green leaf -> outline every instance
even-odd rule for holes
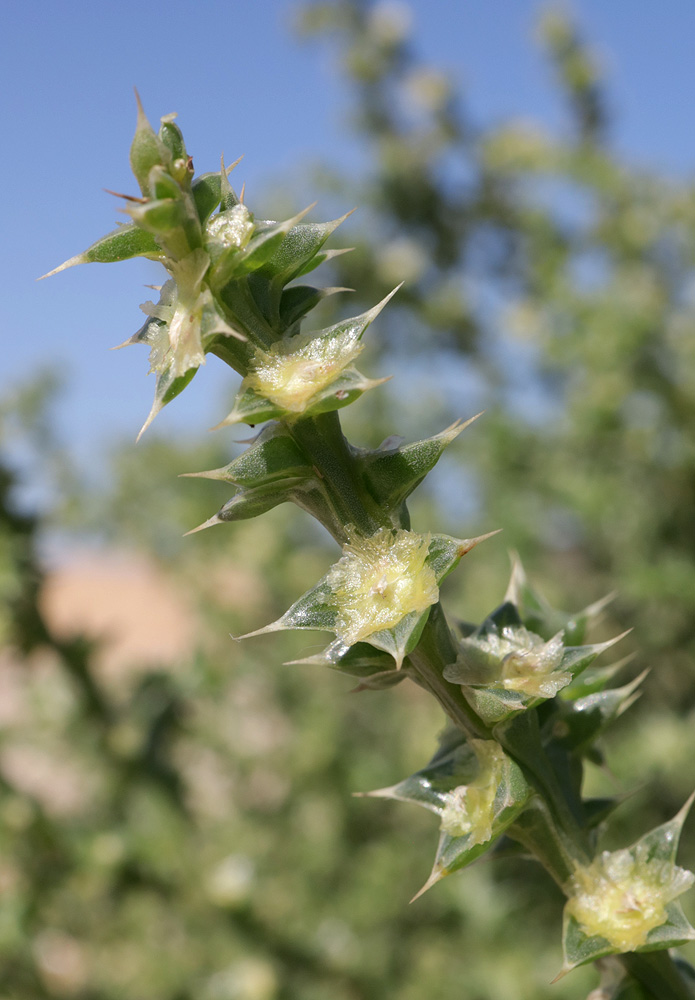
[[[433,605],[438,597],[438,584],[454,567],[461,557],[487,536],[462,540],[443,535],[425,536],[402,530],[383,528],[367,539],[348,530],[349,543],[344,547],[342,559],[332,567],[323,579],[275,622],[251,635],[284,629],[303,628],[328,629],[336,633],[345,648],[364,642],[391,655],[400,669],[404,659],[417,645]],[[394,625],[382,629],[377,625],[394,620]],[[404,591],[400,585],[407,580],[408,586]],[[388,565],[383,567],[386,552]]]
[[[252,518],[263,514],[283,503],[294,500],[294,488],[303,484],[303,479],[287,479],[280,484],[274,483],[254,488],[240,490],[210,519],[185,534],[190,535],[220,523],[229,523]]]
[[[311,665],[324,666],[358,678],[364,679],[392,672],[393,658],[386,653],[377,649],[365,642],[359,642],[350,646],[338,639],[333,642],[321,653],[289,662],[287,665]],[[405,671],[399,671],[398,676],[403,679],[408,675]]]
[[[183,199],[174,200],[170,196],[165,198],[151,199],[145,204],[132,206],[127,209],[128,213],[138,226],[154,234],[164,234],[184,227],[188,216],[187,207]]]
[[[322,264],[338,257],[346,253],[352,252],[352,248],[341,248],[332,250],[322,251],[314,255],[296,274],[295,278],[303,277],[315,269]]]
[[[153,199],[181,199],[184,194],[183,190],[178,182],[165,167],[156,164],[150,171],[148,182],[150,197]]]
[[[297,323],[323,299],[334,294],[349,290],[341,287],[331,287],[319,289],[303,285],[295,285],[283,290],[280,300],[279,309],[279,316],[282,327],[288,330]]]
[[[295,602],[281,618],[265,627],[249,633],[240,638],[247,638],[280,630],[297,629],[322,630],[332,631],[336,621],[336,610],[333,600],[333,591],[325,576],[318,584]]]
[[[130,223],[119,227],[98,240],[82,253],[69,259],[59,266],[41,277],[46,278],[70,267],[85,263],[112,263],[140,256],[156,260],[162,259],[164,255],[162,249],[157,243],[153,234],[142,229],[133,223]]]
[[[182,375],[178,376],[174,375],[170,367],[156,374],[156,383],[154,400],[150,411],[137,436],[138,441],[161,410],[184,390],[196,374],[197,368],[191,368]]]
[[[464,423],[457,421],[442,432],[428,439],[397,447],[384,446],[374,451],[354,450],[365,486],[378,505],[387,510],[398,509],[436,464],[447,446],[453,442],[459,434],[478,417],[474,417]]]
[[[216,289],[221,289],[231,280],[256,271],[269,261],[281,244],[289,230],[310,210],[311,206],[292,218],[280,223],[259,222],[255,224],[253,234],[245,246],[228,246],[218,252],[213,242],[207,244],[213,258],[210,280]]]
[[[188,534],[220,523],[239,520],[257,516],[284,502],[297,501],[308,485],[318,488],[318,482],[311,466],[307,462],[284,427],[279,424],[273,424],[263,430],[247,450],[225,467],[204,472],[183,474],[187,477],[205,478],[232,483],[242,488],[213,517]]]
[[[566,919],[563,931],[563,943],[564,961],[562,970],[555,980],[559,979],[573,969],[608,955],[621,953],[621,949],[616,947],[607,939],[599,935],[588,936],[574,917],[570,915]],[[680,946],[695,938],[695,932],[686,917],[679,902],[675,901],[665,904],[665,920],[660,926],[649,933],[647,943],[635,950],[642,952],[662,950]]]
[[[221,194],[221,176],[219,172],[202,174],[193,181],[191,191],[201,225],[204,226],[214,210],[220,204]]]
[[[405,657],[417,646],[430,613],[430,607],[423,612],[412,612],[404,616],[394,628],[376,631],[370,634],[368,638],[369,643],[391,655],[400,669]]]
[[[621,687],[587,695],[572,701],[559,701],[556,710],[546,724],[546,730],[558,744],[573,752],[578,753],[585,751],[608,726],[634,703],[639,696],[637,689],[647,675],[646,670],[631,682]]]
[[[568,645],[579,645],[583,643],[588,627],[599,619],[603,610],[615,595],[610,594],[573,615],[553,608],[542,595],[529,585],[522,565],[519,559],[515,556],[510,580],[505,599],[517,608],[521,620],[527,629],[548,640],[562,630],[564,642]]]
[[[281,284],[285,284],[302,273],[307,273],[306,268],[335,229],[352,213],[350,212],[337,219],[324,223],[307,223],[293,226],[286,234],[279,246],[262,267],[261,273],[268,279],[278,279]]]
[[[172,114],[162,117],[160,121],[159,138],[163,144],[169,151],[173,160],[187,160],[188,156],[183,135],[180,129],[174,120],[176,116],[173,112]]]
[[[295,443],[285,427],[277,423],[272,423],[261,431],[249,448],[225,467],[204,472],[183,474],[186,476],[204,478],[228,482],[243,487],[255,487],[291,478],[309,477],[313,475],[313,469]]]
[[[130,163],[143,195],[149,196],[149,177],[152,167],[169,163],[171,159],[171,153],[154,131],[145,114],[137,91],[136,90],[137,114],[136,131],[130,149]]]
[[[621,639],[623,634],[605,643],[574,647],[563,646],[563,634],[559,633],[546,642],[539,636],[520,624],[517,606],[507,601],[488,617],[475,632],[459,640],[459,655],[456,661],[445,668],[444,679],[461,685],[467,700],[488,725],[493,725],[517,712],[533,707],[554,696],[606,649]]]
[[[350,404],[365,392],[384,383],[387,379],[369,379],[352,367],[343,370],[330,387],[314,394],[309,406],[297,414],[287,410],[258,393],[247,385],[242,387],[230,414],[213,429],[233,425],[241,422],[252,425],[278,419],[312,415],[339,409]]]
[[[631,653],[612,664],[590,668],[581,673],[578,677],[573,678],[572,683],[558,693],[561,700],[575,700],[603,691],[611,680],[630,662],[634,660],[635,654]]]

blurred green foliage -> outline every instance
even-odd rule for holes
[[[228,636],[271,621],[324,572],[330,559],[309,521],[280,507],[263,519],[180,538],[227,499],[221,484],[175,481],[176,474],[227,464],[227,440],[168,444],[157,440],[114,455],[115,486],[104,494],[72,495],[70,515],[105,541],[148,551],[195,604],[198,638],[195,652],[115,681],[99,669],[100,643],[54,635],[42,611],[41,525],[18,495],[10,438],[1,436],[7,459],[0,477],[0,687],[0,1000],[76,997],[80,1000],[366,1000],[383,996],[403,1000],[518,1000],[585,996],[595,979],[587,968],[555,987],[548,985],[560,965],[560,894],[539,869],[500,857],[443,883],[408,907],[430,869],[435,820],[403,805],[353,799],[349,793],[389,785],[427,761],[440,720],[435,709],[408,686],[354,697],[342,677],[276,664],[307,652],[307,638],[277,635],[239,647]],[[462,98],[439,68],[418,62],[402,6],[341,1],[306,6],[302,28],[322,38],[331,33],[355,97],[355,124],[373,159],[360,182],[322,170],[319,179],[339,212],[357,202],[365,231],[352,222],[356,252],[334,260],[335,284],[354,287],[369,306],[405,277],[406,284],[379,326],[385,333],[381,365],[398,365],[402,390],[370,395],[349,416],[367,444],[390,432],[419,437],[486,406],[487,414],[456,445],[460,466],[447,455],[437,486],[414,507],[415,526],[469,534],[501,526],[538,584],[557,602],[576,607],[618,589],[607,634],[632,625],[640,665],[653,667],[646,707],[618,724],[607,755],[624,788],[649,787],[622,807],[624,843],[673,814],[691,789],[695,736],[695,520],[693,247],[695,192],[689,185],[635,168],[613,154],[599,69],[574,27],[557,13],[545,16],[540,32],[567,100],[567,128],[556,137],[526,122],[489,130],[470,121]],[[473,620],[502,597],[507,571],[502,547],[471,555],[454,598],[462,616]],[[25,425],[41,426],[40,390],[20,407]],[[611,774],[598,768],[588,778],[597,793],[616,790]],[[692,867],[695,853],[685,842],[683,862]]]

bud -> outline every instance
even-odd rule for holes
[[[461,681],[470,684],[491,684],[509,691],[517,691],[533,698],[551,698],[571,681],[572,673],[561,669],[564,653],[564,647],[561,634],[555,636],[547,642],[522,626],[504,626],[499,632],[493,631],[461,640],[459,661]]]
[[[149,177],[151,169],[157,165],[166,165],[171,159],[171,153],[154,131],[146,116],[139,97],[136,90],[137,114],[136,132],[130,148],[130,163],[143,195],[149,196]]]

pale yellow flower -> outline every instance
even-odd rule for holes
[[[296,336],[284,341],[278,341],[266,351],[257,351],[252,370],[247,378],[247,384],[257,393],[288,412],[302,413],[311,399],[337,379],[342,372],[360,353],[363,347],[351,331],[330,339],[320,338],[309,334]]]
[[[470,835],[471,845],[484,843],[491,839],[494,816],[494,804],[498,788],[501,781],[505,755],[500,746],[494,741],[471,740],[470,743],[478,759],[480,770],[474,781],[467,785],[458,786],[446,794],[443,809],[441,813],[441,830],[450,836],[455,837]]]
[[[601,853],[589,866],[576,868],[571,887],[572,894],[566,906],[567,915],[574,917],[586,935],[604,937],[618,952],[631,952],[647,944],[648,934],[668,921],[666,905],[692,885],[695,880],[694,874],[675,866],[671,861],[650,858],[648,848],[638,844],[635,848]]]
[[[423,612],[438,600],[439,591],[434,571],[427,562],[430,538],[410,531],[382,528],[369,538],[362,538],[348,528],[348,543],[344,546],[343,555],[330,572],[328,578],[337,611],[335,630],[339,638],[349,645],[365,639],[376,632],[393,628],[407,615],[413,612]]]

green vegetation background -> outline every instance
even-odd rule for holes
[[[335,554],[300,512],[280,509],[255,521],[180,538],[228,499],[220,484],[175,480],[178,473],[220,466],[230,460],[228,435],[177,442],[149,441],[117,450],[108,493],[71,482],[47,438],[39,385],[4,407],[1,443],[7,450],[0,505],[1,669],[22,705],[0,728],[0,1000],[150,1000],[519,1000],[585,996],[596,982],[591,969],[549,986],[560,965],[561,895],[539,868],[502,856],[446,880],[409,907],[429,871],[436,840],[435,820],[403,805],[350,797],[352,792],[393,784],[429,759],[441,721],[436,708],[406,684],[391,691],[353,694],[344,677],[280,664],[308,649],[307,636],[273,636],[236,645],[228,638],[274,619],[322,574]],[[322,209],[361,206],[333,245],[355,244],[354,252],[336,259],[325,283],[357,288],[348,308],[373,305],[402,278],[406,283],[370,336],[371,374],[396,374],[393,383],[353,407],[345,418],[350,439],[373,447],[389,433],[421,438],[483,408],[487,413],[458,441],[413,505],[414,527],[469,535],[503,526],[505,534],[470,554],[445,596],[462,618],[478,620],[502,599],[508,571],[507,547],[518,550],[533,581],[553,602],[572,610],[617,590],[601,638],[633,626],[624,679],[650,667],[643,700],[618,722],[590,779],[595,790],[625,791],[617,826],[624,844],[675,813],[694,786],[695,710],[695,187],[620,162],[610,150],[603,88],[590,51],[565,17],[547,14],[540,33],[568,106],[563,134],[551,136],[529,122],[492,129],[469,120],[464,103],[437,67],[417,64],[398,16],[375,15],[371,5],[341,1],[307,6],[301,30],[333,48],[351,83],[357,125],[371,168],[359,182],[318,169],[303,191],[267,195],[278,212],[321,196]],[[21,432],[34,443],[40,463],[62,477],[65,500],[52,529],[148,553],[192,600],[200,629],[195,654],[114,680],[100,673],[95,643],[52,635],[41,612],[40,546],[45,528],[22,504],[9,457]],[[27,786],[15,765],[37,754],[71,776],[80,791],[67,807]],[[695,850],[686,830],[682,863],[695,865]]]

